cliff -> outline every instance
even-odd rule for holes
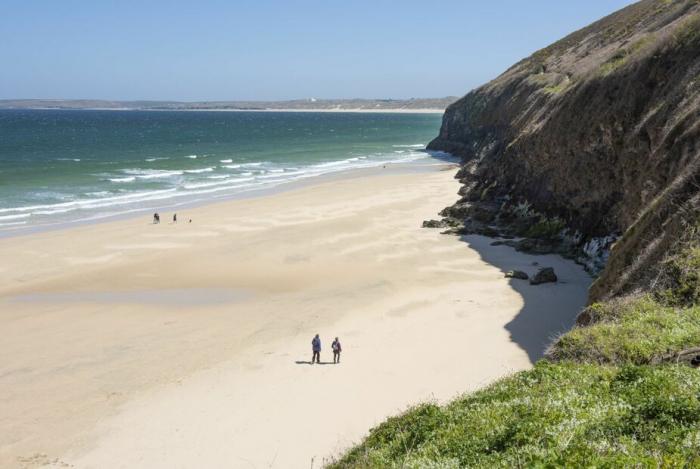
[[[557,338],[533,370],[517,373],[475,393],[461,397],[444,406],[422,404],[373,428],[366,439],[333,464],[336,468],[407,467],[700,467],[700,228],[700,0],[643,0],[576,32],[515,65],[499,77],[447,107],[439,135],[428,148],[448,152],[462,157],[460,201],[440,212],[444,219],[425,222],[424,227],[447,227],[446,233],[501,236],[496,242],[534,253],[558,253],[577,259],[598,276],[589,293],[590,305],[579,314],[575,328]]]
[[[593,240],[604,249],[634,225],[637,232],[617,243],[607,267],[590,293],[592,301],[637,288],[650,280],[646,273],[670,247],[678,231],[677,207],[692,202],[696,198],[700,144],[700,4],[697,0],[643,0],[574,33],[518,63],[491,82],[475,90],[447,108],[439,136],[430,143],[429,149],[447,151],[462,157],[465,167],[460,176],[464,185],[461,214],[470,215],[465,208],[490,202],[498,205],[499,209],[518,206],[547,219],[560,221],[568,230],[568,237],[583,253]]]

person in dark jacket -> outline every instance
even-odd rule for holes
[[[312,353],[313,351],[311,365],[315,362],[320,364],[321,341],[318,334],[316,334],[311,343],[312,345]]]
[[[336,337],[332,344],[333,355],[334,359],[334,364],[336,363],[340,363],[340,354],[342,350],[341,344],[338,338],[339,337]]]

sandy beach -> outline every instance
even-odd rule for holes
[[[555,256],[529,256],[505,246],[491,246],[490,238],[447,236],[419,225],[458,198],[453,168],[436,166],[420,171],[368,170],[260,197],[217,203],[180,212],[175,225],[167,212],[158,226],[143,217],[0,239],[0,329],[4,334],[0,346],[0,467],[155,468],[238,467],[314,468],[362,438],[373,425],[413,404],[428,400],[443,401],[530,366],[556,334],[569,328],[585,300],[590,278],[579,266]],[[537,271],[535,264],[554,267],[561,282],[537,286],[504,278],[504,270]],[[311,365],[310,340],[318,332],[323,342],[322,365]],[[329,343],[338,335],[343,345],[342,363],[333,366]]]

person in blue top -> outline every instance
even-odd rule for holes
[[[312,345],[312,352],[313,352],[311,364],[315,362],[320,364],[321,341],[318,334],[316,334],[311,343]]]
[[[342,351],[342,347],[338,337],[336,337],[332,344],[332,347],[334,359],[334,364],[336,364],[340,363],[340,355]]]

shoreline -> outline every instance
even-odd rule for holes
[[[1,239],[0,293],[1,323],[6,335],[0,350],[6,359],[0,367],[0,397],[10,411],[0,419],[0,465],[99,467],[194,467],[198,466],[307,467],[312,459],[318,464],[359,440],[371,426],[410,405],[427,400],[443,402],[457,394],[483,386],[507,374],[529,367],[554,333],[568,329],[585,298],[590,278],[574,263],[552,256],[529,256],[479,237],[456,238],[419,225],[456,199],[459,186],[448,163],[418,171],[381,171],[311,183],[286,191],[243,200],[230,200],[191,209],[195,223],[153,225],[142,219],[128,219]],[[515,268],[531,272],[535,261],[555,267],[562,283],[533,287],[503,278],[503,271]],[[317,332],[323,337],[325,362],[332,337],[339,336],[344,348],[341,366],[310,366],[309,340]]]
[[[430,171],[430,167],[443,166],[451,166],[458,163],[437,159],[426,154],[425,159],[406,162],[395,162],[367,167],[351,168],[319,174],[309,177],[286,181],[277,184],[219,196],[214,198],[185,201],[174,204],[165,204],[162,209],[155,209],[159,212],[168,212],[189,210],[230,201],[251,199],[273,195],[302,188],[307,186],[340,179],[360,177],[370,177],[389,173],[406,173]],[[122,213],[117,212],[113,214],[91,219],[58,222],[51,224],[18,227],[14,229],[0,230],[0,240],[48,232],[64,230],[73,228],[117,221],[141,218],[150,214],[154,208],[144,208]]]
[[[321,108],[317,109],[289,109],[285,108],[275,109],[223,109],[219,108],[175,109],[132,108],[63,108],[43,107],[21,108],[11,108],[0,108],[0,110],[45,110],[68,111],[118,111],[167,112],[171,111],[186,112],[194,111],[199,112],[264,112],[268,113],[279,112],[291,113],[296,112],[337,113],[381,113],[434,114],[443,114],[445,109],[370,109],[358,108],[336,109]]]

